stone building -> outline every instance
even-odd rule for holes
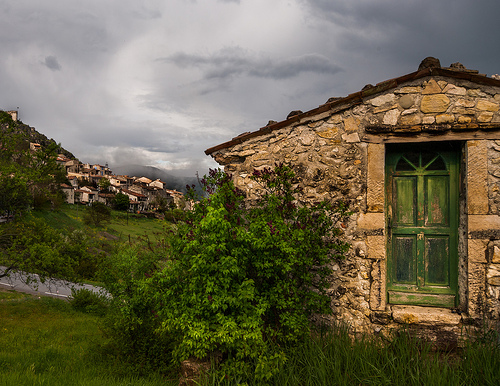
[[[496,76],[488,77],[457,63],[444,69],[436,58],[426,58],[416,72],[379,83],[342,98],[331,98],[327,103],[307,112],[293,112],[283,122],[272,122],[259,130],[243,134],[206,151],[233,176],[235,183],[251,197],[259,192],[250,177],[255,168],[273,167],[276,162],[284,162],[296,169],[306,200],[346,200],[353,212],[344,234],[352,246],[346,259],[334,264],[330,293],[334,319],[349,323],[353,333],[385,333],[404,324],[438,341],[443,339],[449,344],[457,343],[461,334],[484,322],[490,327],[498,328],[500,307],[500,81]]]

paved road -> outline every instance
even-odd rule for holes
[[[84,288],[92,291],[98,293],[102,290],[101,288],[86,284],[75,284],[67,281],[56,279],[49,279],[44,282],[46,283],[40,283],[28,285],[25,282],[27,276],[21,272],[11,273],[10,277],[4,277],[0,279],[0,287],[41,296],[49,296],[63,298],[67,298],[71,296],[71,288],[82,289]],[[0,265],[0,273],[6,268]]]

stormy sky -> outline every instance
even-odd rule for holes
[[[428,56],[437,57],[445,67],[456,61],[488,75],[500,73],[500,22],[500,2],[495,0],[101,0],[0,0],[0,110],[19,110],[20,119],[61,144],[82,161],[116,166],[135,164],[156,166],[184,176],[194,176],[197,170],[202,174],[216,165],[203,151],[245,132],[257,130],[271,120],[282,121],[291,110],[308,111],[335,96],[345,96],[371,84],[415,71],[421,60]]]

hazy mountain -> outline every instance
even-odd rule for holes
[[[194,184],[199,191],[199,184],[196,176],[190,177],[185,177],[175,176],[161,169],[152,166],[136,165],[124,165],[122,166],[114,166],[110,168],[115,175],[124,175],[140,177],[146,177],[153,180],[159,179],[166,183],[167,189],[173,189],[185,193],[186,191],[186,185],[190,185]]]

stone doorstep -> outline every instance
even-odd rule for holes
[[[434,326],[438,325],[445,326],[457,326],[461,321],[461,315],[452,312],[451,309],[434,307],[406,306],[394,305],[392,308],[392,315],[395,322],[403,324],[414,324]]]

